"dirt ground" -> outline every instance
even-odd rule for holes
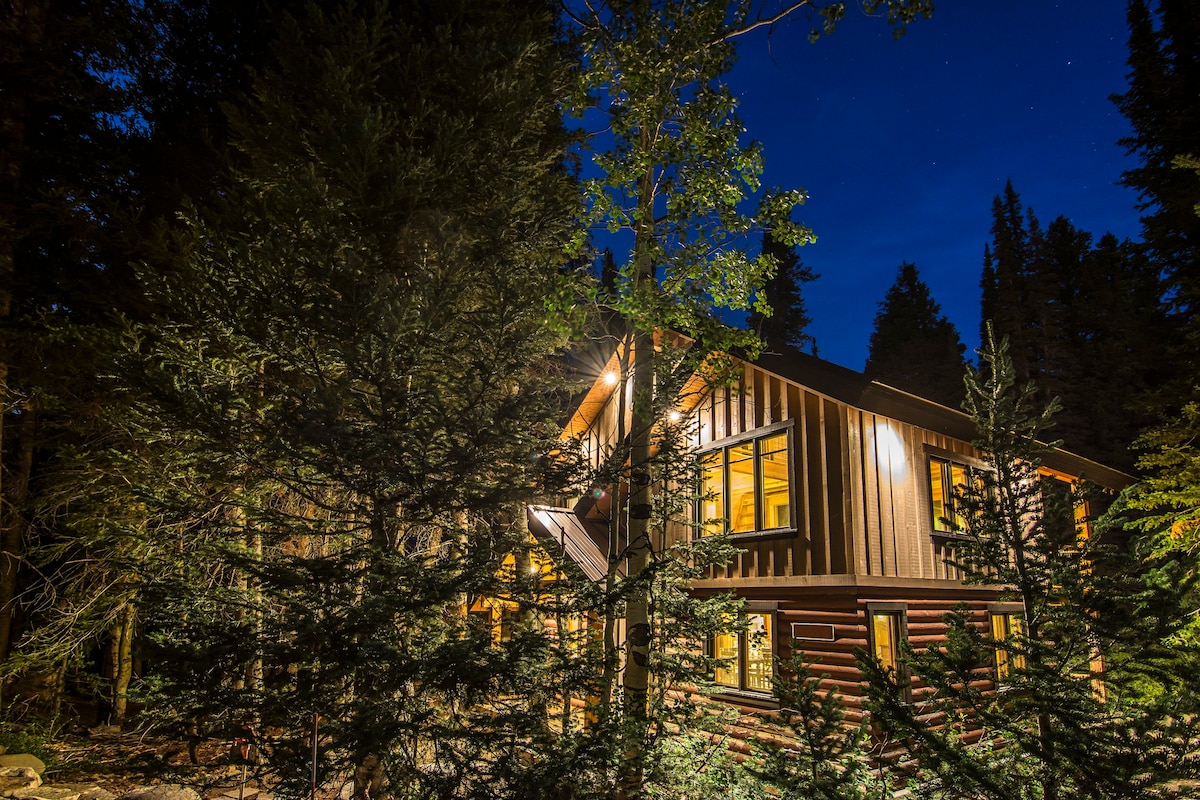
[[[86,734],[66,736],[53,746],[55,757],[44,777],[46,783],[94,783],[117,795],[134,787],[165,783],[173,783],[193,787],[205,798],[237,797],[244,770],[231,757],[229,741],[203,740],[196,747],[198,766],[191,763],[187,741],[151,737],[140,733],[97,729]],[[258,787],[249,768],[245,773],[248,790]],[[254,791],[247,791],[248,798]]]

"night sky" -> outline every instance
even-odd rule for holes
[[[991,202],[1008,180],[1045,225],[1060,214],[1097,237],[1106,231],[1136,239],[1139,229],[1135,192],[1116,185],[1122,171],[1133,164],[1116,142],[1129,128],[1108,96],[1126,90],[1126,31],[1123,0],[1065,2],[941,0],[932,19],[919,21],[897,42],[883,20],[866,18],[850,1],[845,19],[834,34],[809,44],[810,23],[803,18],[778,27],[771,38],[754,34],[741,39],[739,64],[730,78],[748,136],[764,143],[766,159],[765,186],[804,187],[812,196],[796,217],[813,228],[819,241],[800,250],[802,261],[822,276],[804,288],[821,357],[861,370],[875,313],[902,260],[913,261],[972,353],[978,343],[980,274],[984,246],[990,240]]]

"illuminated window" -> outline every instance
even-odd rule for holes
[[[944,533],[963,533],[966,529],[966,518],[955,490],[965,488],[969,482],[979,483],[981,470],[943,457],[931,456],[929,460],[931,511],[934,531]]]
[[[1044,509],[1047,518],[1052,518],[1063,527],[1063,534],[1067,532],[1065,527],[1069,522],[1074,532],[1074,545],[1082,548],[1091,536],[1091,526],[1088,503],[1080,491],[1076,481],[1064,475],[1043,471],[1040,485],[1043,493]],[[1067,509],[1070,509],[1070,515],[1067,519]]]
[[[895,611],[876,611],[871,613],[873,655],[886,668],[894,670],[898,669],[899,663],[899,646],[901,639],[901,612]]]
[[[1024,635],[1025,630],[1023,617],[1020,613],[1010,612],[992,612],[990,616],[996,675],[998,681],[1003,681],[1009,677],[1013,669],[1022,669],[1025,665],[1024,655],[1016,649],[1019,645],[1019,637]]]
[[[885,669],[893,671],[904,690],[904,698],[908,699],[907,676],[900,659],[902,643],[906,640],[906,626],[905,611],[902,605],[885,604],[877,605],[868,606],[869,631],[871,652]]]
[[[791,474],[788,431],[784,430],[710,451],[701,456],[704,500],[700,506],[706,535],[726,531],[734,534],[788,528],[792,527]]]
[[[771,679],[774,673],[773,644],[773,619],[769,613],[748,613],[747,618],[748,626],[746,631],[729,632],[714,637],[712,652],[714,657],[727,661],[724,666],[714,669],[714,681],[718,684],[739,690],[768,693],[772,691]]]

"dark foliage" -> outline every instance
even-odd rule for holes
[[[1044,403],[1057,396],[1063,410],[1055,419],[1055,433],[1068,449],[1127,471],[1133,468],[1131,444],[1150,419],[1148,394],[1171,373],[1164,348],[1174,327],[1159,308],[1163,288],[1157,272],[1136,246],[1107,234],[1098,241],[1059,216],[1045,230],[1031,210],[1025,210],[1010,183],[1003,196],[993,199],[993,239],[986,251],[982,282],[982,318],[993,321],[997,334],[1010,339],[1011,358],[1019,380],[1036,382]]]
[[[960,406],[964,393],[962,377],[966,362],[963,357],[965,348],[954,325],[942,314],[927,285],[920,279],[915,265],[906,262],[899,268],[896,280],[879,306],[870,340],[870,348],[864,372],[869,377],[954,408]]]
[[[770,316],[753,310],[748,319],[750,327],[758,333],[767,348],[777,350],[788,347],[816,350],[816,340],[805,331],[811,321],[802,292],[802,285],[819,277],[802,264],[794,248],[778,242],[767,231],[763,233],[762,253],[772,258],[775,265],[774,275],[764,283],[760,298],[771,308]]]

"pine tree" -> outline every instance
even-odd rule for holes
[[[963,355],[965,348],[954,325],[942,314],[927,285],[920,279],[915,265],[905,262],[899,268],[896,280],[879,306],[871,336],[869,353],[864,371],[867,376],[957,409],[963,398],[962,375],[965,365]]]
[[[4,447],[8,478],[5,510],[10,547],[25,548],[27,569],[5,575],[5,594],[16,576],[23,601],[15,610],[19,647],[4,666],[14,671],[54,672],[100,646],[116,654],[109,701],[117,716],[127,694],[132,629],[136,628],[138,544],[153,540],[139,501],[128,494],[126,470],[142,463],[119,416],[128,389],[111,380],[118,316],[141,317],[146,301],[131,266],[146,257],[156,225],[174,224],[185,194],[203,204],[221,190],[217,161],[229,142],[220,105],[248,87],[248,75],[265,57],[271,27],[267,12],[258,3],[152,2],[133,4],[21,2],[0,26],[6,118],[0,151],[4,174],[13,180],[0,193],[4,205],[13,200],[7,189],[20,190],[0,251],[14,247],[12,281],[3,284],[12,301],[8,340],[8,387],[16,394]],[[128,462],[118,467],[113,454],[132,448]]]
[[[1169,276],[1164,303],[1169,306],[1182,334],[1170,337],[1168,360],[1173,368],[1158,384],[1164,387],[1154,400],[1161,422],[1145,431],[1138,444],[1143,452],[1138,464],[1145,478],[1129,491],[1129,505],[1142,515],[1131,525],[1143,533],[1142,546],[1172,584],[1190,587],[1189,597],[1194,607],[1196,600],[1195,582],[1200,574],[1200,455],[1195,442],[1200,423],[1200,332],[1195,311],[1200,295],[1200,137],[1196,128],[1198,110],[1195,95],[1200,82],[1200,14],[1194,4],[1165,0],[1152,9],[1145,0],[1136,0],[1128,5],[1130,90],[1114,99],[1134,130],[1122,143],[1141,163],[1124,174],[1123,183],[1141,191],[1143,234],[1152,264]],[[1179,637],[1192,645],[1200,641],[1196,619]]]
[[[1133,469],[1131,444],[1148,420],[1148,393],[1170,376],[1163,349],[1173,328],[1157,304],[1163,288],[1158,273],[1133,244],[1119,242],[1109,233],[1094,245],[1092,236],[1060,216],[1044,229],[1031,209],[1025,210],[1010,183],[1003,197],[993,200],[993,241],[986,249],[981,310],[985,320],[993,320],[997,333],[1010,338],[1012,358],[1018,379],[1037,383],[1044,403],[1057,396],[1063,406],[1055,427],[1068,449],[1123,469]]]
[[[137,391],[124,422],[154,461],[157,473],[129,470],[155,523],[150,535],[179,542],[186,559],[164,552],[142,567],[145,624],[166,687],[157,710],[234,725],[253,719],[272,767],[288,786],[305,785],[313,720],[320,721],[322,774],[377,760],[394,785],[441,797],[515,792],[526,764],[512,738],[536,730],[536,706],[504,698],[528,698],[548,644],[540,629],[499,646],[470,625],[464,610],[477,597],[512,595],[521,584],[511,565],[525,546],[523,504],[533,495],[554,430],[547,357],[561,342],[562,316],[549,306],[565,289],[559,267],[575,236],[574,190],[563,164],[565,142],[556,101],[564,86],[550,11],[544,4],[421,3],[338,8],[279,19],[271,66],[256,79],[253,97],[229,111],[236,150],[220,199],[191,210],[181,231],[165,231],[160,263],[143,270],[154,316],[131,329],[124,376]]]
[[[856,726],[846,724],[844,705],[833,689],[821,687],[822,679],[804,659],[802,653],[795,653],[786,664],[788,675],[774,677],[774,690],[781,707],[757,745],[762,760],[750,770],[782,796],[812,798],[816,800],[865,800],[886,791],[886,786],[871,775],[871,767],[865,751],[869,725],[865,721]]]
[[[130,151],[145,134],[136,123],[140,99],[137,84],[113,76],[134,76],[152,51],[159,4],[114,4],[84,0],[60,3],[29,0],[8,5],[0,23],[0,230],[0,408],[0,526],[3,530],[0,567],[0,661],[8,656],[13,645],[30,623],[29,608],[16,603],[18,593],[30,598],[43,588],[36,570],[36,540],[45,521],[37,519],[38,487],[54,475],[57,451],[71,438],[71,430],[101,402],[96,387],[97,339],[88,329],[102,328],[112,311],[129,308],[135,296],[116,209],[129,202]]]
[[[1129,28],[1129,90],[1113,98],[1131,125],[1134,133],[1120,142],[1140,163],[1123,174],[1121,183],[1139,191],[1144,240],[1156,265],[1169,278],[1171,304],[1184,320],[1195,318],[1194,310],[1200,297],[1200,220],[1193,210],[1200,197],[1200,175],[1176,164],[1177,158],[1200,155],[1200,105],[1196,101],[1200,78],[1200,9],[1186,0],[1161,0],[1153,6],[1146,0],[1130,0],[1127,12]],[[1198,335],[1193,324],[1188,365],[1194,366]]]
[[[1040,458],[1056,444],[1046,441],[1055,404],[1040,409],[1035,386],[1019,383],[1005,343],[992,333],[980,353],[983,370],[968,372],[966,408],[975,422],[986,468],[975,471],[966,486],[955,489],[962,507],[961,525],[952,555],[968,582],[995,585],[1014,608],[1008,633],[988,637],[966,607],[949,614],[946,644],[909,653],[906,663],[918,686],[911,703],[901,703],[896,676],[866,661],[874,723],[893,740],[905,743],[922,773],[915,785],[922,797],[1052,798],[1075,796],[1092,798],[1172,796],[1174,781],[1192,776],[1197,768],[1188,743],[1195,734],[1189,693],[1168,692],[1147,700],[1141,688],[1148,670],[1140,651],[1157,624],[1178,625],[1179,607],[1147,604],[1137,569],[1079,526],[1075,513],[1084,491],[1040,472]]]
[[[804,331],[811,322],[802,293],[802,284],[815,280],[818,276],[801,263],[799,256],[793,248],[777,243],[768,231],[763,232],[762,253],[771,257],[775,265],[772,277],[765,281],[761,298],[771,310],[769,316],[755,309],[749,314],[748,322],[751,329],[756,331],[768,349],[777,350],[787,347],[800,348],[811,347],[815,352],[816,344],[815,339]]]
[[[994,196],[992,206],[992,242],[985,246],[984,261],[981,280],[981,338],[984,334],[989,320],[1002,335],[1010,336],[1012,358],[1018,374],[1028,379],[1031,375],[1032,367],[1025,338],[1031,327],[1025,316],[1028,306],[1026,283],[1031,260],[1029,234],[1025,212],[1012,183],[1007,181],[1003,196]]]

